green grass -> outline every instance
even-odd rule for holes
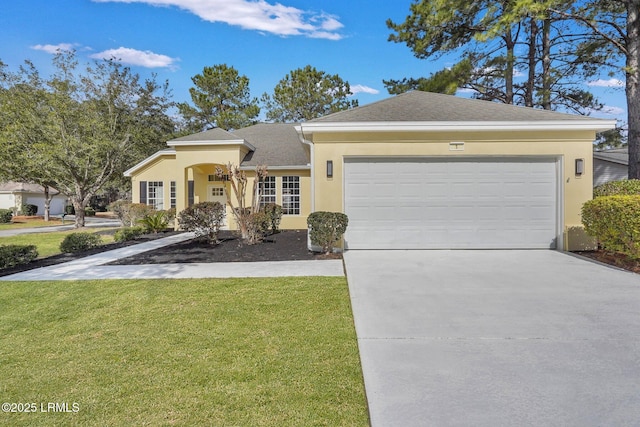
[[[67,234],[78,232],[95,232],[107,230],[106,228],[89,228],[91,229],[65,231],[61,232],[49,232],[22,234],[14,236],[0,237],[0,245],[7,245],[11,244],[22,245],[36,245],[38,250],[39,258],[46,257],[60,253],[59,245]],[[101,235],[104,244],[114,242],[113,235]]]
[[[362,376],[345,278],[310,278],[167,280],[113,280],[70,282],[0,282],[0,402],[45,402],[79,403],[78,413],[0,413],[0,425],[99,425],[120,426],[143,425],[280,426],[365,426],[368,422]]]

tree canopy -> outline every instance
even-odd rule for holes
[[[591,40],[551,12],[553,5],[567,3],[563,0],[454,0],[453,4],[448,0],[422,0],[411,4],[411,13],[403,23],[395,23],[390,20],[386,23],[393,31],[388,40],[406,44],[418,58],[437,58],[448,53],[459,53],[462,60],[449,69],[440,71],[430,76],[408,80],[418,86],[450,93],[454,85],[473,90],[476,98],[554,110],[561,109],[586,114],[602,107],[596,98],[582,87],[585,79],[599,71],[592,66],[589,47]],[[402,89],[407,79],[384,81],[392,94]]]
[[[174,129],[174,124],[166,110],[172,106],[168,84],[159,84],[152,78],[141,82],[139,76],[115,60],[96,61],[81,70],[73,52],[56,54],[53,61],[55,73],[49,78],[43,78],[29,61],[16,72],[3,71],[0,75],[0,115],[3,121],[0,131],[0,165],[5,179],[12,179],[53,186],[70,198],[76,210],[76,226],[84,226],[84,210],[92,196],[114,179],[119,180],[124,170],[160,148]]]
[[[331,75],[312,66],[308,66],[294,70],[289,73],[275,86],[273,95],[263,94],[262,101],[265,106],[267,120],[281,122],[297,122],[317,118],[332,113],[353,108],[358,106],[357,100],[349,100],[348,96],[352,95],[349,83],[345,81],[338,75]]]
[[[260,111],[257,98],[250,98],[249,78],[240,74],[234,67],[230,67],[224,64],[204,68],[202,73],[192,77],[193,87],[189,90],[193,104],[183,103],[178,104],[179,111],[187,122],[186,130],[190,132],[199,132],[214,128],[221,128],[225,130],[237,129],[254,124]]]

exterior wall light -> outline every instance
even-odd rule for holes
[[[332,178],[333,176],[333,162],[332,160],[328,160],[326,164],[326,174],[327,178]]]
[[[578,175],[582,175],[584,172],[584,159],[575,159],[575,174]]]

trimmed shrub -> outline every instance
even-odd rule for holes
[[[114,239],[116,242],[120,242],[134,240],[136,239],[145,233],[145,228],[138,226],[133,227],[128,227],[122,228],[116,231],[114,235]]]
[[[321,211],[311,213],[308,217],[307,221],[309,228],[309,234],[312,244],[316,245],[321,247],[323,252],[327,254],[332,252],[336,243],[341,239],[345,232],[348,225],[348,218],[346,214],[335,212],[327,212]]]
[[[23,204],[21,208],[22,214],[26,216],[32,216],[36,215],[38,210],[38,206],[33,204]]]
[[[66,206],[65,207],[65,214],[70,215],[75,215],[75,207],[72,205],[68,205]]]
[[[0,245],[0,269],[8,268],[29,263],[37,258],[38,252],[35,245]]]
[[[158,211],[154,213],[146,216],[142,219],[138,220],[138,223],[144,227],[147,232],[152,233],[157,233],[165,230],[168,226],[168,221],[166,215],[164,211]]]
[[[8,209],[0,209],[0,223],[10,223],[12,219],[13,214],[12,210]]]
[[[84,209],[85,215],[86,216],[94,216],[96,215],[96,211],[91,207],[87,207]]]
[[[192,205],[181,212],[178,216],[179,226],[184,230],[194,232],[197,238],[205,238],[211,243],[219,243],[218,234],[223,223],[226,209],[225,206],[218,202],[202,202]]]
[[[99,246],[102,244],[102,240],[99,235],[87,232],[76,233],[68,234],[61,243],[59,249],[64,253],[75,253],[91,249]]]
[[[145,204],[133,203],[127,200],[118,200],[118,201],[111,203],[108,208],[116,215],[121,222],[123,226],[134,226],[143,218],[156,212],[154,208]]]
[[[176,217],[176,208],[171,208],[169,209],[164,211],[168,222],[173,222]]]
[[[596,238],[602,248],[611,251],[623,253],[635,258],[640,258],[640,196],[613,195],[615,196],[602,196],[585,203],[582,208],[582,222],[587,233]]]
[[[611,181],[594,188],[593,192],[594,198],[599,197],[617,195],[640,195],[640,180],[636,179],[631,180]]]
[[[279,231],[279,227],[282,217],[283,211],[281,206],[274,203],[270,203],[263,206],[262,210],[268,217],[268,229],[270,228],[272,233],[276,233]]]
[[[262,242],[270,226],[270,216],[261,210],[260,212],[251,213],[246,217],[247,233],[248,237],[245,241],[249,244],[256,244]]]

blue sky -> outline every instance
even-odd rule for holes
[[[388,18],[400,23],[409,12],[410,0],[244,0],[18,0],[4,2],[0,15],[0,59],[14,69],[26,59],[32,60],[43,74],[50,70],[51,56],[58,48],[77,50],[80,61],[115,56],[144,77],[156,72],[159,81],[169,80],[175,101],[190,101],[188,90],[192,85],[191,77],[202,72],[204,67],[223,63],[233,67],[249,78],[252,96],[259,97],[265,92],[271,93],[279,80],[292,70],[310,65],[331,74],[338,74],[350,83],[354,95],[362,105],[388,97],[382,80],[425,76],[455,62],[457,57],[446,57],[438,61],[416,59],[405,45],[387,42],[389,31],[385,23]],[[626,112],[622,82],[608,75],[599,80],[584,83],[606,104],[605,112],[597,112],[592,116],[624,119]]]

